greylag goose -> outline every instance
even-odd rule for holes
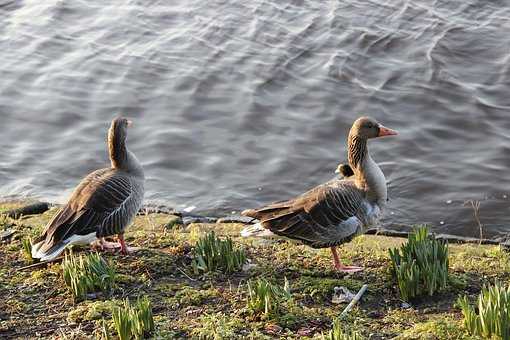
[[[387,196],[387,189],[385,176],[379,167],[369,154],[367,144],[368,139],[398,134],[397,132],[383,126],[373,119],[366,117],[361,117],[355,121],[350,131],[348,139],[348,162],[355,175],[346,179],[335,179],[314,188],[295,198],[271,204],[262,208],[245,210],[242,215],[258,219],[259,223],[247,227],[240,232],[243,237],[281,238],[293,240],[315,248],[331,247],[335,268],[340,271],[347,272],[361,271],[361,267],[343,265],[336,252],[336,246],[348,242],[357,235],[364,232],[366,228],[377,223],[386,204]]]
[[[86,176],[76,188],[67,203],[53,218],[46,226],[42,234],[34,243],[32,247],[32,257],[47,261],[54,259],[67,247],[74,244],[87,244],[98,242],[102,249],[118,246],[103,239],[108,236],[117,235],[121,252],[126,255],[129,250],[125,243],[123,236],[125,229],[129,226],[142,204],[144,193],[144,183],[145,179],[143,169],[136,157],[126,146],[127,129],[132,122],[124,118],[117,118],[112,121],[108,134],[108,145],[111,167],[97,170]]]

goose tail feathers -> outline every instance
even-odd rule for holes
[[[256,224],[248,226],[241,231],[241,236],[244,237],[250,237],[269,238],[275,238],[276,235],[268,229],[264,228],[261,224],[262,223],[256,223]]]

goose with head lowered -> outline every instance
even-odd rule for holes
[[[296,241],[315,248],[325,248],[330,247],[333,256],[335,268],[343,272],[355,272],[363,269],[360,267],[344,265],[340,260],[335,247],[350,241],[357,235],[363,233],[368,227],[377,223],[385,207],[387,199],[387,188],[385,176],[369,153],[367,143],[369,139],[398,134],[397,132],[385,127],[373,119],[366,117],[361,117],[355,121],[350,130],[348,141],[348,159],[353,175],[343,179],[335,179],[314,188],[295,198],[271,204],[258,209],[251,209],[243,211],[243,215],[259,220],[256,224],[247,227],[240,232],[243,237],[280,238]]]
[[[68,246],[78,244],[85,245],[98,242],[100,249],[111,248],[119,246],[122,253],[127,254],[129,250],[125,243],[123,236],[125,230],[131,223],[142,205],[144,193],[144,183],[145,179],[143,169],[136,157],[126,146],[127,128],[133,124],[125,118],[119,117],[112,121],[108,134],[108,145],[111,167],[97,170],[85,177],[75,189],[66,205],[60,210],[46,226],[42,234],[34,243],[32,247],[32,257],[45,261],[50,261],[54,259]],[[104,237],[117,235],[119,244],[106,242]]]

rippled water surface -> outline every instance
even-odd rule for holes
[[[510,63],[510,4],[506,1],[431,1],[427,0],[391,1],[236,0],[222,1],[68,1],[0,0],[0,196],[32,196],[62,202],[85,174],[108,163],[105,138],[110,119],[120,112],[134,119],[135,125],[129,132],[129,146],[143,163],[148,178],[146,199],[181,208],[196,205],[196,211],[220,214],[290,197],[331,178],[338,163],[346,159],[345,139],[352,121],[361,114],[370,115],[400,132],[398,137],[371,141],[370,149],[375,160],[380,163],[389,181],[391,201],[385,224],[392,229],[411,223],[431,223],[436,231],[467,236],[480,235],[468,200],[481,200],[480,217],[486,237],[500,237],[510,231]]]

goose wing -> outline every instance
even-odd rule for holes
[[[246,210],[243,214],[260,220],[261,225],[277,235],[300,241],[313,247],[325,247],[341,243],[355,235],[360,227],[360,223],[357,216],[361,213],[365,194],[351,181],[341,181],[335,180],[322,185],[318,186],[294,199],[276,203],[254,210]]]
[[[138,186],[129,175],[124,172],[114,169],[102,169],[89,174],[76,188],[68,202],[55,216],[48,224],[39,240],[45,242],[39,250],[46,251],[73,235],[85,235],[95,232],[97,237],[107,236],[119,233],[124,229],[138,210],[141,200]]]

